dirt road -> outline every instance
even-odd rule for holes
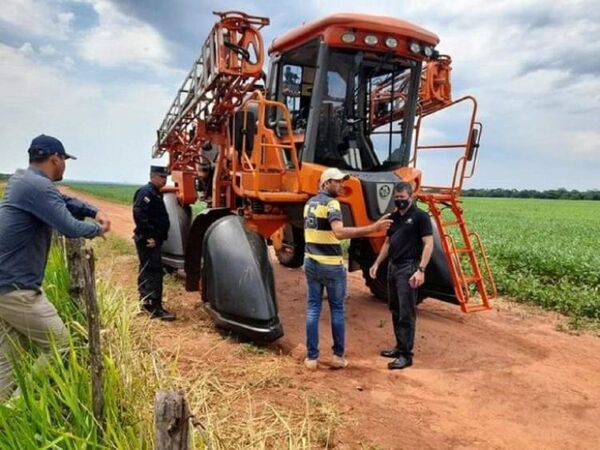
[[[305,288],[302,271],[289,269],[274,263],[279,307],[285,335],[274,347],[299,360],[290,370],[290,376],[313,391],[332,394],[347,419],[336,440],[340,448],[361,448],[361,443],[368,443],[376,448],[594,448],[600,447],[600,339],[588,335],[576,336],[556,331],[557,315],[507,302],[498,302],[494,311],[465,316],[455,307],[427,299],[419,308],[415,363],[409,370],[391,372],[386,369],[387,361],[378,356],[379,350],[392,344],[390,317],[385,305],[370,296],[359,274],[350,274],[347,314],[347,355],[352,365],[345,371],[330,371],[327,365],[331,343],[327,310],[323,315],[321,326],[322,364],[316,373],[305,372],[300,362],[303,355],[304,330]],[[185,333],[187,342],[177,344],[181,360],[193,361],[207,352],[200,335],[194,340],[195,327],[202,314],[196,293],[186,293],[167,300],[180,318],[175,327],[158,329],[157,338],[167,349],[177,333]],[[130,211],[128,207],[89,199],[113,217],[115,234],[129,239],[132,229]],[[219,349],[225,359],[234,343],[227,343]]]

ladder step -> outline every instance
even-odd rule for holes
[[[455,249],[456,253],[472,253],[474,250],[472,248],[460,247],[462,248],[457,248]]]
[[[489,310],[491,309],[491,307],[487,305],[483,304],[479,304],[479,305],[470,306],[469,304],[468,308],[468,312],[477,312]]]
[[[475,283],[481,281],[482,279],[481,277],[469,276],[465,277],[462,279],[466,282],[464,283]]]
[[[461,225],[464,223],[461,221],[450,221],[446,222],[442,222],[442,225],[445,226],[452,226]]]

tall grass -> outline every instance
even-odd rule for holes
[[[37,355],[21,350],[15,369],[21,395],[0,406],[0,449],[151,449],[153,444],[153,399],[157,389],[183,389],[198,423],[204,426],[203,432],[193,432],[193,448],[201,449],[264,448],[330,448],[334,446],[336,430],[341,422],[341,414],[327,397],[310,392],[301,383],[291,379],[288,371],[296,366],[292,360],[244,343],[228,361],[207,351],[193,370],[187,369],[185,378],[180,376],[175,366],[179,357],[176,336],[169,347],[170,359],[157,351],[152,337],[154,328],[163,325],[137,317],[137,302],[132,296],[132,287],[121,289],[110,278],[111,273],[131,266],[132,255],[124,254],[128,247],[102,241],[95,250],[102,255],[98,274],[107,280],[97,282],[102,330],[101,334],[104,368],[104,425],[97,423],[92,414],[91,379],[88,366],[87,334],[83,310],[68,296],[68,274],[64,255],[59,248],[52,248],[46,273],[44,289],[66,323],[71,335],[67,351],[61,355],[55,348],[46,366],[31,369]],[[193,334],[206,326],[204,333],[215,333],[216,345],[224,342],[214,331],[207,318],[188,331]],[[183,288],[179,284],[173,295]]]
[[[70,330],[69,348],[63,356],[54,348],[45,365],[32,368],[37,353],[20,349],[15,362],[15,374],[21,394],[0,407],[0,449],[34,449],[51,448],[72,449],[95,448],[136,449],[152,448],[152,400],[158,385],[169,386],[164,370],[155,370],[161,363],[151,352],[143,351],[132,332],[131,321],[134,303],[126,300],[122,290],[98,282],[98,294],[102,325],[102,336],[104,371],[104,424],[99,424],[92,415],[91,378],[88,363],[87,331],[82,310],[68,295],[68,275],[63,251],[53,246],[47,268],[44,289]]]

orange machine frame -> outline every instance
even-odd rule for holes
[[[285,205],[305,203],[309,195],[317,194],[319,177],[327,167],[298,160],[297,145],[304,138],[293,134],[289,112],[284,104],[265,98],[259,84],[263,78],[264,47],[260,31],[270,20],[237,12],[214,13],[220,18],[211,31],[195,64],[182,86],[158,132],[153,157],[169,152],[169,167],[181,204],[197,202],[195,182],[207,157],[203,152],[206,145],[217,145],[219,149],[212,179],[212,206],[226,208],[245,217],[246,227],[267,238],[272,237],[274,245],[281,245],[281,227],[290,222],[285,210]],[[422,120],[434,112],[462,102],[471,101],[473,106],[470,128],[481,132],[481,124],[475,121],[477,106],[475,98],[467,97],[451,102],[451,58],[435,54],[436,59],[411,50],[411,43],[430,47],[431,52],[440,40],[435,34],[402,20],[370,15],[338,14],[304,25],[274,40],[269,49],[269,54],[276,57],[318,38],[330,47],[389,53],[425,63],[420,86],[415,137],[417,142],[410,164],[395,171],[399,178],[413,183],[418,198],[427,203],[442,236],[443,246],[463,311],[469,311],[469,283],[475,283],[483,300],[481,309],[490,308],[483,279],[487,276],[496,290],[481,244],[485,271],[479,270],[471,238],[480,244],[480,239],[465,228],[462,210],[457,205],[464,179],[474,175],[478,139],[471,131],[467,143],[424,146],[418,144]],[[455,163],[451,186],[428,186],[421,183],[422,174],[416,167],[420,151],[464,147],[466,152]],[[372,112],[382,103],[392,113],[370,120],[372,128],[401,119],[405,113],[401,89],[396,90],[395,84],[403,81],[399,78],[378,87],[371,99]],[[350,205],[355,226],[363,226],[372,222],[368,215],[360,180],[351,176],[339,201]],[[450,201],[466,245],[458,248],[444,228],[450,225],[442,220],[439,204]],[[267,123],[267,109],[280,109],[286,134],[280,137]],[[462,253],[468,254],[474,275],[465,275],[455,259]],[[385,239],[383,233],[372,233],[370,243],[377,253]],[[351,32],[357,38],[352,42],[343,42],[342,35]],[[386,38],[393,38],[398,44],[393,48],[386,47]],[[367,45],[365,39],[369,35],[376,36],[376,44]],[[242,130],[241,142],[236,142],[233,130]],[[247,137],[252,129],[254,136],[250,143]]]

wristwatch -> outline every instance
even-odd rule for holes
[[[418,266],[418,271],[422,272],[423,274],[425,271],[425,267],[423,266]]]

